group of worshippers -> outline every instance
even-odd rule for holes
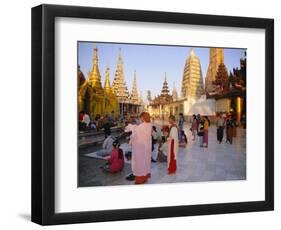
[[[146,182],[151,176],[151,156],[153,145],[153,131],[156,132],[152,125],[151,120],[150,114],[146,112],[142,112],[140,116],[141,124],[138,125],[130,124],[126,127],[125,132],[131,132],[130,139],[132,147],[132,156],[131,160],[132,174],[125,178],[128,180],[135,180],[135,184],[142,184]],[[172,174],[176,172],[177,166],[176,162],[178,149],[178,129],[176,125],[176,121],[174,116],[169,116],[169,132],[167,138],[167,166],[168,174]]]
[[[199,143],[200,147],[204,147],[207,148],[208,146],[208,132],[210,124],[210,120],[209,120],[208,116],[201,117],[200,113],[196,116],[197,115],[193,114],[192,119],[190,131],[192,132],[193,141],[197,140],[196,139],[196,133],[199,138]]]
[[[217,118],[217,141],[221,144],[224,134],[224,130],[226,127],[226,144],[228,141],[231,145],[233,141],[233,137],[237,136],[236,135],[236,125],[237,127],[235,120],[232,115],[228,116],[226,114],[222,113],[218,113]]]
[[[135,124],[129,123],[125,128],[125,132],[130,133],[130,141],[132,149],[131,162],[131,167],[132,173],[125,178],[128,180],[135,181],[135,184],[142,184],[148,181],[151,176],[151,163],[152,159],[153,139],[153,131],[157,131],[152,126],[150,114],[146,112],[142,112],[140,116],[141,124]],[[158,148],[166,152],[167,169],[167,173],[172,174],[176,172],[177,168],[177,156],[179,144],[179,132],[177,127],[176,122],[175,116],[169,116],[169,126],[166,130],[166,139],[162,146],[164,148]],[[105,166],[101,167],[108,172],[113,173],[122,171],[124,164],[124,155],[120,145],[119,141],[115,139],[111,136],[108,136],[104,143],[103,149],[111,148],[110,147],[111,144],[113,146],[111,154],[107,158],[107,163]]]

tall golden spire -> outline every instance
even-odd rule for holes
[[[136,75],[136,70],[134,70],[134,75],[133,86],[131,96],[131,100],[134,104],[138,103],[139,100],[137,88]]]
[[[100,89],[102,89],[101,80],[101,76],[99,71],[98,62],[98,50],[96,46],[94,46],[94,53],[92,70],[88,73],[88,77],[90,85],[93,87]]]
[[[118,60],[117,67],[112,85],[113,90],[117,97],[119,101],[126,102],[129,98],[129,94],[128,89],[126,85],[124,72],[123,67],[123,63],[121,53],[121,49],[119,49]]]
[[[106,93],[111,93],[110,81],[109,72],[109,68],[107,65],[106,70],[105,76],[106,74],[105,78],[104,89]]]
[[[186,98],[190,97],[195,98],[199,98],[204,94],[204,90],[202,73],[200,60],[196,55],[194,49],[192,48],[187,59],[185,64],[182,83],[181,96],[182,98]]]

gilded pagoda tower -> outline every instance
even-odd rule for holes
[[[103,114],[104,112],[104,91],[102,87],[100,71],[99,72],[98,61],[98,51],[97,47],[94,47],[94,53],[92,70],[88,72],[88,79],[87,100],[87,104],[88,102],[87,109],[89,114],[92,119],[98,114]]]
[[[224,49],[222,48],[210,48],[209,55],[209,64],[205,81],[205,91],[208,93],[210,93],[214,91],[214,87],[213,83],[216,79],[216,75],[218,70],[219,65],[224,63]]]
[[[113,110],[117,116],[119,107],[118,106],[118,102],[117,98],[110,85],[110,78],[109,73],[109,69],[107,66],[105,75],[104,92],[104,96],[105,94],[104,101],[104,112],[105,114],[109,114],[112,113]]]
[[[188,98],[190,97],[195,98],[199,98],[204,94],[204,90],[202,73],[200,60],[196,55],[193,49],[192,49],[188,58],[185,64],[183,77],[182,84],[181,94],[182,98]]]
[[[132,91],[130,99],[132,104],[138,104],[140,100],[138,94],[137,88],[136,75],[136,71],[134,71],[134,77]]]
[[[125,79],[123,67],[123,63],[121,53],[121,49],[119,49],[119,54],[117,66],[114,79],[112,85],[113,90],[118,99],[119,102],[128,102],[129,98],[129,92],[125,82]]]

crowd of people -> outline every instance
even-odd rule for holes
[[[153,125],[149,112],[142,112],[138,118],[129,120],[127,123],[123,133],[119,137],[124,137],[124,133],[128,137],[131,150],[130,154],[124,153],[120,145],[118,138],[111,135],[110,129],[112,122],[108,116],[103,117],[101,127],[104,129],[105,137],[102,150],[100,150],[98,154],[107,159],[107,164],[101,168],[110,173],[114,173],[122,171],[124,166],[125,157],[131,161],[131,167],[132,173],[127,176],[126,179],[131,181],[135,181],[135,184],[142,184],[148,181],[151,176],[151,162],[165,162],[167,165],[167,174],[175,174],[177,170],[177,157],[179,148],[185,148],[188,144],[188,139],[184,129],[185,118],[182,113],[180,114],[177,123],[174,115],[169,116],[169,124],[162,126],[160,131]],[[200,147],[208,148],[208,139],[210,123],[211,123],[208,117],[194,114],[191,121],[190,128],[193,143],[194,142],[198,141]],[[219,143],[222,143],[225,129],[226,137],[226,142],[232,144],[232,140],[236,133],[235,129],[236,125],[235,121],[232,116],[228,116],[223,113],[219,113],[216,118],[217,134],[217,139]],[[89,119],[85,114],[81,119],[81,123],[90,124]],[[151,153],[157,151],[157,156],[154,160]]]

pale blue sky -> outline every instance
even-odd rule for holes
[[[189,55],[191,48],[193,48],[201,63],[203,78],[205,80],[207,70],[209,62],[209,48],[178,46],[143,45],[135,44],[105,43],[95,42],[78,42],[78,63],[86,78],[89,70],[91,70],[93,62],[93,48],[95,44],[98,49],[99,68],[102,79],[102,84],[104,84],[106,66],[110,67],[110,79],[112,83],[116,69],[119,50],[121,47],[122,53],[123,65],[126,83],[129,90],[131,92],[134,73],[136,69],[138,92],[142,91],[143,98],[147,96],[147,90],[151,90],[153,97],[159,94],[163,84],[165,72],[167,73],[167,79],[170,91],[172,91],[174,80],[179,96],[181,89],[181,84],[185,62]],[[240,58],[244,57],[245,49],[234,49],[224,48],[224,54],[225,64],[229,72],[232,68],[240,66]]]

